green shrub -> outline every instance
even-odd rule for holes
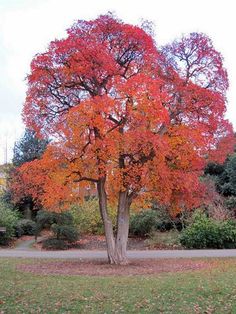
[[[8,244],[10,240],[14,237],[15,233],[15,227],[19,218],[19,215],[11,206],[6,203],[2,201],[0,201],[0,227],[6,227],[6,233],[0,233],[0,244],[4,245]]]
[[[34,221],[27,219],[20,219],[17,223],[15,229],[15,233],[17,237],[19,237],[23,235],[33,235],[35,234],[36,224]]]
[[[76,227],[75,227],[72,214],[68,212],[60,213],[48,212],[43,210],[39,211],[36,217],[35,235],[38,236],[43,228],[51,228],[51,229],[55,237],[48,239],[50,241],[45,243],[47,244],[43,244],[43,247],[48,248],[53,248],[55,243],[55,249],[60,249],[60,247],[64,247],[61,249],[65,249],[68,247],[67,243],[72,243],[78,240],[78,232]],[[63,246],[62,241],[64,244]]]
[[[60,213],[50,212],[43,210],[39,210],[36,216],[36,223],[42,226],[43,227],[49,227],[53,224],[55,223],[59,225],[71,225],[74,223],[72,214],[69,212],[64,212]]]
[[[54,222],[55,218],[54,220],[55,213],[46,211],[45,210],[41,210],[37,212],[36,219],[36,223],[38,228],[50,228],[50,227],[55,221]]]
[[[153,210],[149,210],[141,212],[140,213],[131,215],[130,228],[130,234],[132,235],[143,236],[151,232],[152,229],[157,230],[163,231],[172,229],[175,227],[175,223],[168,212],[168,211],[163,208],[156,208]],[[73,215],[75,224],[80,232],[80,233],[85,234],[104,234],[104,228],[99,209],[98,199],[94,198],[86,201],[81,205],[76,205],[71,208],[70,213]],[[115,231],[117,215],[117,210],[115,206],[111,207],[111,205],[108,209],[109,216],[112,218],[113,228]]]
[[[48,239],[47,239],[43,241],[42,246],[44,249],[55,250],[63,250],[68,249],[68,245],[67,244],[64,240],[52,238]]]
[[[145,236],[152,232],[152,231],[156,230],[157,220],[157,215],[156,211],[152,210],[147,210],[149,211],[143,211],[137,214],[132,215],[130,219],[130,227],[129,231],[131,235],[140,236]]]
[[[178,229],[178,230],[182,229],[182,226],[183,222],[181,222],[181,218],[179,217],[172,218],[170,214],[168,210],[169,209],[159,208],[155,210],[156,212],[156,219],[155,230],[160,231],[169,231],[173,229]]]
[[[225,199],[225,206],[230,210],[236,210],[236,197],[234,196],[232,196]]]
[[[223,245],[219,248],[224,248],[229,249],[236,248],[236,225],[235,221],[231,220],[229,220],[227,221],[221,222],[219,230],[220,237],[223,239]]]
[[[173,229],[175,226],[175,222],[171,217],[167,210],[161,208],[159,209],[142,211],[138,213],[131,215],[130,222],[130,227],[129,231],[131,235],[140,236],[145,236],[149,234],[153,231],[159,230],[160,231],[167,231]]]
[[[80,233],[87,234],[100,234],[98,235],[104,234],[104,229],[102,220],[100,214],[98,202],[98,199],[94,198],[86,201],[82,204],[78,206],[76,205],[71,208],[70,212],[74,218],[74,222],[80,232]],[[108,210],[110,216],[112,220],[114,228],[115,228],[116,220],[116,208],[114,207],[109,207]]]
[[[232,248],[236,247],[236,227],[235,222],[229,220],[227,221],[217,221],[209,218],[204,214],[197,213],[194,218],[193,223],[186,228],[182,233],[180,237],[180,242],[184,247],[189,248],[203,249],[206,248],[214,248],[218,249],[225,248]]]
[[[56,224],[61,225],[73,225],[74,223],[73,217],[71,213],[69,212],[64,212],[60,213],[54,213],[54,219]]]
[[[74,226],[68,225],[63,225],[53,224],[51,228],[55,236],[58,240],[62,240],[66,241],[70,243],[72,243],[78,240],[78,232]]]

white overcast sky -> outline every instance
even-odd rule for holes
[[[76,19],[92,19],[111,10],[127,23],[138,24],[144,19],[154,22],[157,43],[163,45],[184,34],[197,31],[206,33],[213,41],[215,48],[222,53],[229,76],[230,84],[228,95],[228,109],[227,116],[236,129],[236,19],[236,0],[230,0],[145,0],[24,0],[0,0],[0,124],[0,164],[4,161],[6,143],[8,147],[8,161],[11,156],[11,151],[14,141],[22,135],[24,127],[21,121],[21,112],[25,96],[26,86],[24,78],[29,71],[30,62],[35,54],[44,51],[51,40],[64,37],[66,34],[65,30],[72,25]]]

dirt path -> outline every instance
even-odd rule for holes
[[[29,240],[27,240],[18,242],[14,249],[15,250],[33,250],[35,249],[31,246],[35,243],[35,240],[33,239]]]
[[[90,250],[80,250],[58,251],[42,251],[18,249],[0,249],[0,257],[9,257],[32,258],[59,259],[106,259],[107,257],[106,251]],[[145,259],[168,258],[192,258],[196,257],[200,258],[205,257],[219,258],[230,257],[236,257],[236,249],[223,249],[221,250],[142,250],[128,251],[128,257],[131,259]]]
[[[35,238],[33,237],[28,238],[30,239],[24,240],[19,240],[14,248],[14,250],[27,251],[32,251],[30,250],[34,251],[37,250],[33,245],[35,242]],[[41,241],[44,238],[42,237],[38,237],[37,242]]]

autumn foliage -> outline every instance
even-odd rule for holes
[[[158,202],[167,204],[175,213],[185,206],[192,207],[197,205],[203,188],[198,179],[208,159],[223,161],[226,155],[232,148],[232,127],[224,117],[226,106],[227,74],[222,63],[222,57],[214,48],[210,39],[204,34],[193,33],[164,47],[158,47],[151,36],[139,27],[126,24],[110,15],[105,15],[91,21],[78,21],[68,30],[66,38],[51,42],[46,52],[36,55],[31,64],[31,72],[28,76],[28,90],[23,112],[24,120],[27,126],[34,129],[40,136],[52,139],[41,160],[23,165],[20,169],[33,192],[35,186],[40,186],[42,202],[46,208],[59,211],[67,207],[67,203],[78,198],[80,188],[91,183],[97,184],[101,215],[105,225],[109,220],[106,211],[107,201],[115,200],[118,204],[118,229],[116,240],[108,224],[105,228],[108,243],[111,234],[111,240],[108,244],[108,254],[111,262],[124,262],[126,246],[122,246],[119,241],[126,242],[128,213],[132,202],[141,198],[150,199],[155,198]]]

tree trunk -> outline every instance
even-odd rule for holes
[[[121,264],[123,265],[128,263],[127,254],[127,247],[129,227],[129,210],[133,198],[128,195],[128,191],[120,191],[119,194],[118,204],[117,223],[117,234],[115,239],[113,231],[113,227],[112,222],[108,214],[107,209],[107,197],[105,189],[105,178],[103,178],[98,181],[97,185],[99,200],[99,206],[102,219],[104,225],[105,233],[107,248],[108,259],[110,264]]]
[[[116,247],[116,255],[117,263],[120,264],[126,264],[128,263],[127,254],[127,244],[128,240],[129,224],[129,212],[131,201],[131,200],[128,195],[128,191],[120,191],[119,196],[118,207],[117,222],[117,226]]]
[[[104,226],[106,240],[107,248],[108,259],[110,264],[117,264],[116,260],[115,247],[115,241],[113,231],[113,227],[112,222],[108,214],[107,209],[107,197],[105,189],[105,178],[100,178],[97,184],[98,195],[99,197],[99,206],[100,212]]]
[[[24,214],[23,214],[25,219],[33,220],[32,219],[32,214],[31,205],[29,202],[25,204],[24,207]]]

